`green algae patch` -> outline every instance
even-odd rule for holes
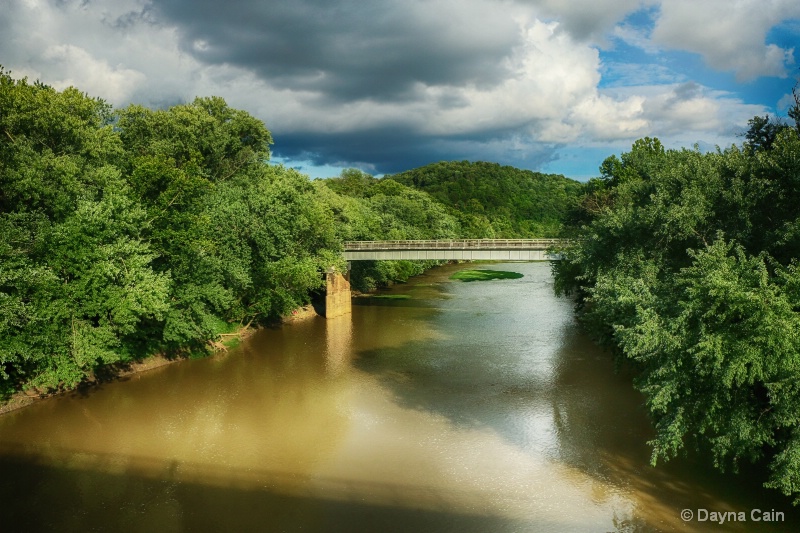
[[[468,269],[459,271],[451,275],[449,279],[460,280],[465,282],[478,281],[485,281],[497,279],[515,279],[522,278],[523,274],[515,272],[494,270],[477,269],[477,270]]]

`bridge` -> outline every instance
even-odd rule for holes
[[[460,239],[456,240],[401,240],[379,241],[352,241],[344,243],[344,256],[347,261],[364,260],[512,260],[523,261],[556,260],[561,258],[557,254],[548,252],[555,247],[566,244],[567,240],[555,239]]]
[[[400,240],[378,241],[352,241],[344,243],[344,257],[347,261],[368,260],[501,260],[524,261],[558,260],[560,255],[550,252],[561,245],[566,245],[568,241],[557,239],[460,239],[458,240]],[[351,293],[348,273],[343,274],[331,269],[326,274],[326,288],[325,317],[331,318],[351,313]]]
[[[402,259],[412,261],[427,259],[469,261],[481,260],[500,261],[544,261],[561,259],[557,253],[549,253],[552,249],[568,242],[561,239],[450,239],[452,240],[402,241],[350,241],[344,243],[344,258],[348,261],[382,261]],[[325,301],[325,317],[330,318],[350,314],[352,304],[350,298],[350,278],[349,271],[343,274],[332,269],[325,273],[326,286]]]

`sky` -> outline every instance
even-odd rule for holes
[[[16,78],[37,79],[58,89],[74,86],[119,108],[134,103],[159,109],[191,101],[197,96],[218,96],[264,121],[273,136],[272,160],[316,177],[329,177],[353,166],[378,177],[443,160],[490,161],[584,180],[599,174],[598,167],[607,156],[627,151],[637,138],[657,136],[666,147],[708,150],[742,143],[748,120],[756,115],[786,116],[800,68],[800,2],[793,0],[327,0],[0,0],[0,64]]]

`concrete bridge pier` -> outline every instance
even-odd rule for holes
[[[328,319],[344,315],[351,314],[352,310],[350,280],[349,282],[350,274],[349,267],[346,273],[341,273],[333,268],[329,268],[325,274],[326,278],[326,292],[324,316]]]

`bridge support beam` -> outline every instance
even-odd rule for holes
[[[549,261],[562,259],[559,253],[549,253],[554,249],[569,247],[570,241],[562,239],[454,239],[452,240],[404,240],[382,241],[350,241],[344,243],[344,258],[349,261],[362,260],[488,260],[511,261]]]
[[[346,250],[343,255],[348,261],[365,260],[463,260],[467,261],[476,260],[517,261],[542,261],[557,260],[561,258],[558,254],[551,254],[546,250],[461,250],[457,249],[441,250],[402,250],[397,249],[393,250],[353,251]]]
[[[351,291],[349,279],[349,271],[344,275],[332,268],[325,273],[326,281],[326,287],[325,308],[324,315],[328,319],[352,313]]]

